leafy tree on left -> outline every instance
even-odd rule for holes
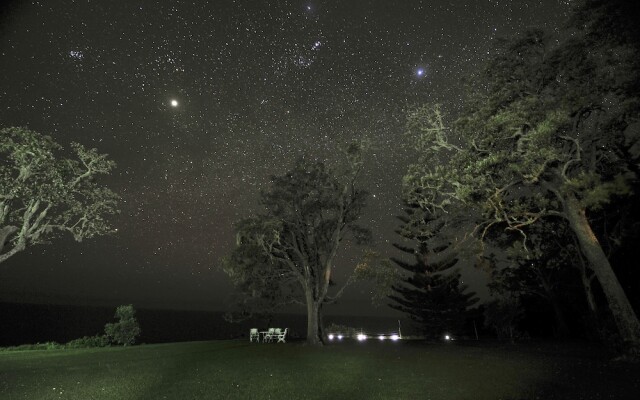
[[[63,149],[52,138],[24,128],[5,128],[0,130],[0,264],[30,246],[47,243],[52,239],[66,233],[71,234],[78,243],[86,238],[108,234],[116,231],[108,224],[107,216],[118,212],[117,205],[118,196],[108,188],[100,185],[95,180],[96,175],[109,174],[116,164],[104,154],[99,154],[96,149],[88,149],[77,143],[72,143],[73,158],[66,158],[62,153]]]

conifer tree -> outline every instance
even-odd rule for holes
[[[461,276],[456,266],[459,260],[451,245],[443,242],[442,230],[446,226],[442,219],[438,219],[430,212],[423,210],[416,204],[408,204],[405,217],[399,217],[404,222],[398,233],[413,245],[393,244],[396,248],[406,254],[411,255],[414,260],[409,262],[396,258],[391,259],[398,267],[408,272],[402,280],[403,284],[393,286],[393,290],[396,294],[389,296],[394,303],[391,307],[405,313],[420,326],[423,334],[435,339],[445,332],[460,333],[465,323],[468,309],[478,301],[474,292],[467,292],[467,286],[461,282]]]

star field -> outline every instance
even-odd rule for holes
[[[233,241],[232,222],[256,208],[256,196],[272,175],[284,172],[298,156],[335,163],[337,146],[352,139],[364,138],[373,143],[362,184],[373,194],[364,222],[373,229],[377,247],[387,253],[400,210],[400,180],[411,158],[403,139],[404,109],[417,103],[441,101],[454,109],[463,105],[461,79],[476,70],[495,49],[498,37],[511,35],[533,24],[555,29],[569,10],[570,2],[557,0],[382,1],[115,1],[14,1],[3,13],[0,47],[0,120],[3,126],[28,126],[65,144],[75,140],[109,154],[119,166],[107,183],[122,196],[121,214],[114,219],[119,234],[76,245],[65,239],[53,245],[36,247],[6,263],[0,270],[0,300],[45,299],[132,302],[166,306],[220,309],[230,284],[213,267],[217,259],[229,251]]]

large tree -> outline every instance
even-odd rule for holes
[[[422,161],[412,166],[405,179],[407,186],[413,188],[414,201],[435,209],[439,208],[451,212],[456,209],[475,218],[474,234],[483,240],[494,229],[500,228],[519,236],[524,246],[529,246],[526,227],[560,218],[567,222],[579,245],[580,250],[600,283],[621,336],[629,351],[640,348],[640,323],[590,223],[589,212],[605,205],[614,197],[628,195],[637,167],[637,160],[632,159],[629,149],[638,139],[634,125],[640,115],[638,47],[624,41],[622,36],[597,36],[591,24],[583,23],[584,30],[569,31],[568,39],[558,40],[538,30],[528,31],[506,44],[476,79],[476,90],[451,132],[446,125],[439,107],[419,107],[408,118],[409,132],[415,137]]]
[[[95,149],[88,149],[77,143],[71,145],[73,153],[72,159],[66,157],[61,146],[54,142],[52,138],[24,128],[5,128],[0,131],[0,264],[29,246],[48,242],[60,234],[69,233],[78,241],[114,231],[106,219],[108,215],[116,213],[118,196],[108,188],[97,183],[94,177],[109,173],[116,164]]]
[[[371,233],[357,224],[365,203],[366,192],[358,188],[357,181],[362,165],[360,146],[354,145],[346,149],[350,165],[343,171],[332,170],[320,162],[307,162],[299,159],[291,170],[280,176],[274,176],[268,189],[261,192],[260,201],[263,211],[255,215],[241,220],[236,224],[237,236],[237,246],[223,262],[223,269],[231,278],[247,302],[255,301],[259,304],[276,305],[289,302],[305,305],[307,312],[307,342],[311,344],[321,343],[321,306],[342,294],[345,286],[335,292],[330,292],[336,266],[336,257],[345,239],[351,239],[357,243],[367,242]],[[350,284],[354,279],[348,278],[344,285]]]

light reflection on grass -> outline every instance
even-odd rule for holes
[[[363,345],[345,343],[317,348],[295,343],[279,344],[252,344],[234,341],[198,342],[100,349],[11,352],[0,353],[0,399],[7,399],[184,399],[341,399],[459,399],[536,398],[564,371],[563,364],[574,364],[572,360],[533,352],[516,352],[511,349],[420,344],[377,340]],[[559,390],[571,391],[571,386],[554,386]]]

